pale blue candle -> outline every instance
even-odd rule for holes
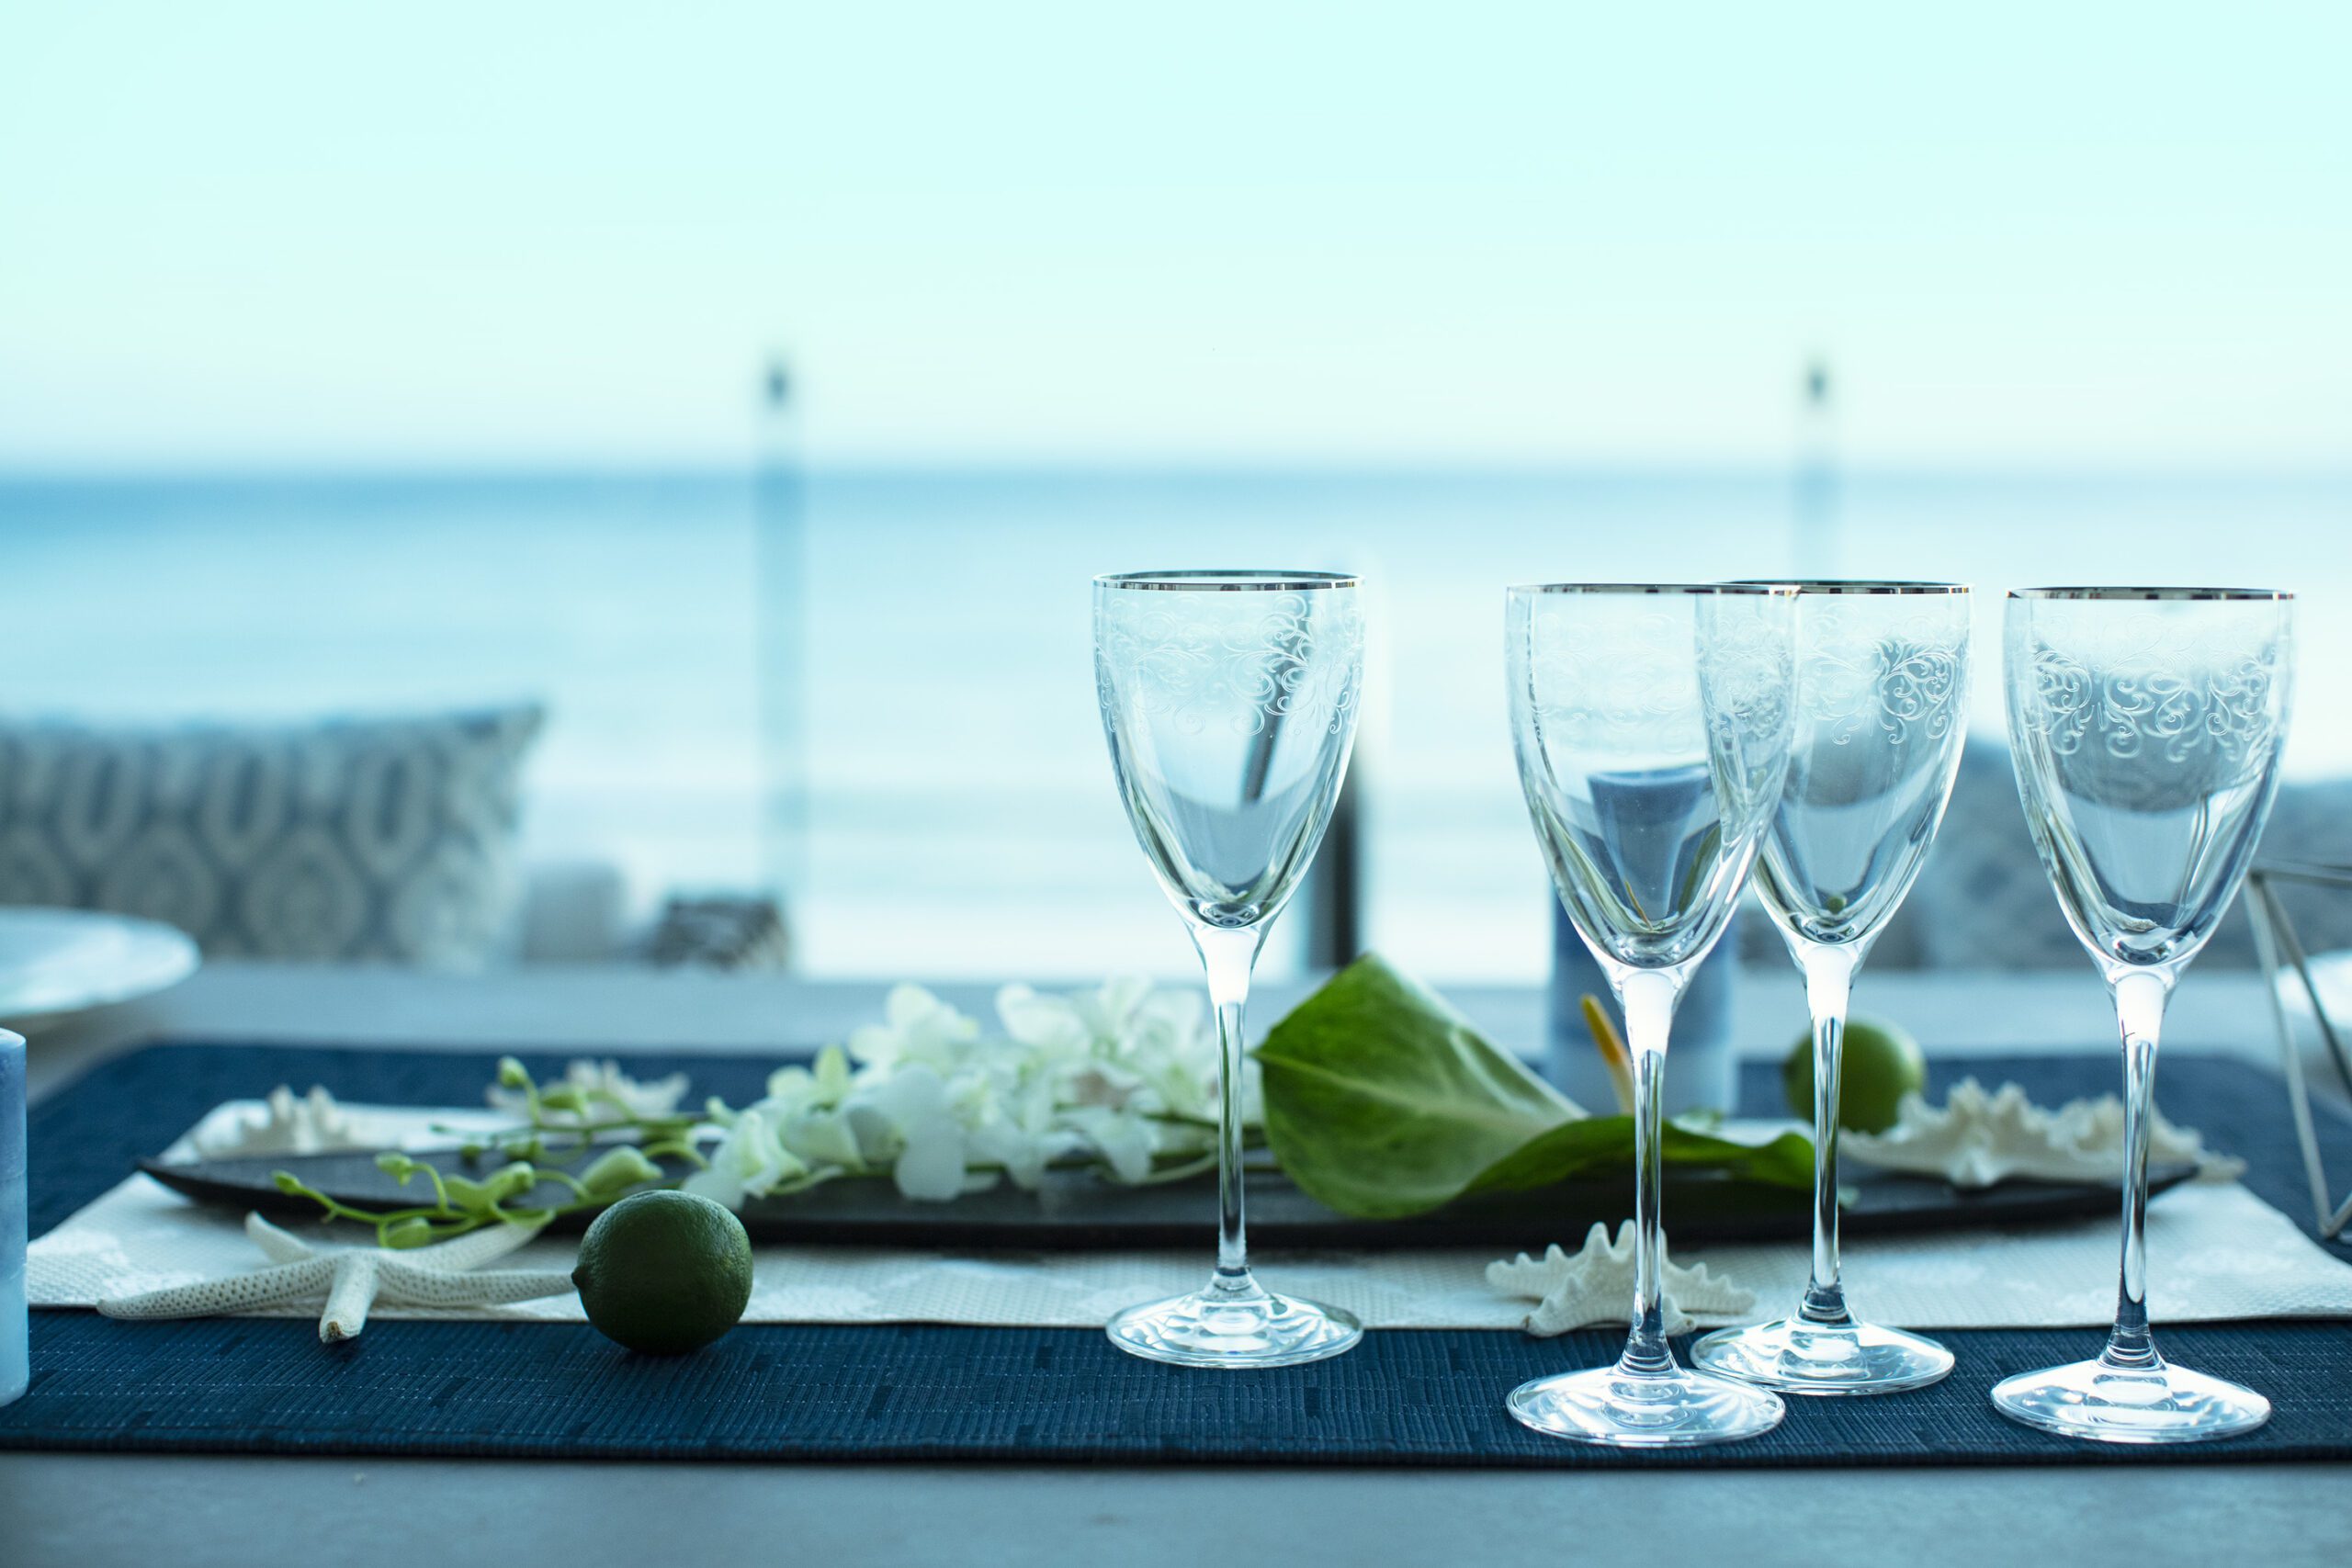
[[[25,1282],[28,1234],[28,1198],[26,1043],[22,1036],[0,1030],[0,1405],[13,1401],[26,1391],[29,1381],[28,1317]]]

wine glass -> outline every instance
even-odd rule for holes
[[[1713,1443],[1762,1434],[1781,1420],[1783,1404],[1770,1391],[1678,1366],[1662,1331],[1659,1089],[1673,1010],[1686,984],[1722,934],[1781,794],[1791,744],[1794,590],[1759,585],[1547,584],[1508,591],[1506,652],[1513,736],[1522,791],[1563,906],[1619,997],[1634,1066],[1637,1255],[1631,1335],[1613,1366],[1532,1380],[1509,1395],[1510,1414],[1532,1429],[1591,1443],[1634,1447]]]
[[[1936,582],[1799,582],[1795,732],[1785,789],[1758,860],[1757,886],[1804,978],[1814,1035],[1815,1171],[1812,1276],[1793,1314],[1779,1322],[1710,1334],[1692,1348],[1695,1366],[1790,1393],[1877,1394],[1926,1386],[1949,1373],[1953,1356],[1937,1342],[1854,1318],[1839,1278],[1837,1150],[1843,1039],[1852,983],[1871,945],[1911,888],[1940,823],[1963,748],[1971,602],[1966,587]]]
[[[1354,577],[1306,571],[1198,570],[1107,575],[1094,580],[1095,672],[1101,711],[1122,798],[1151,868],[1182,918],[1202,961],[1220,1036],[1219,1235],[1216,1269],[1200,1292],[1124,1310],[1107,1326],[1113,1343],[1139,1356],[1193,1367],[1246,1368],[1293,1365],[1340,1354],[1360,1341],[1362,1325],[1340,1309],[1269,1292],[1255,1280],[1246,1258],[1241,1147],[1243,1011],[1254,961],[1267,932],[1318,847],[1342,782],[1356,727],[1363,657],[1363,618]]]
[[[2007,602],[2004,679],[2010,741],[2026,819],[2065,918],[2109,986],[2121,1035],[2125,1089],[2121,1263],[2117,1316],[2103,1353],[2094,1359],[2010,1377],[1991,1390],[1994,1405],[2010,1419],[2065,1437],[2121,1443],[2166,1443],[2217,1438],[2253,1430],[2269,1417],[2269,1401],[2250,1390],[2165,1362],[2153,1341],[2146,1311],[2144,1221],[2154,1075],[2160,1023],[2172,987],[2235,897],[2275,797],[2292,688],[2292,596],[2273,592],[2183,588],[2043,588],[2013,592]]]

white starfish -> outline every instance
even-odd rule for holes
[[[1942,1109],[1928,1106],[1917,1092],[1902,1098],[1895,1125],[1881,1135],[1845,1134],[1840,1148],[1859,1160],[1880,1168],[1940,1176],[1956,1187],[1977,1190],[2016,1176],[2054,1181],[2118,1180],[2122,1160],[2123,1107],[2114,1095],[2072,1101],[2053,1111],[2036,1106],[2014,1081],[1990,1093],[1972,1077],[1951,1087]],[[2232,1180],[2245,1170],[2245,1162],[2211,1154],[2195,1131],[2178,1128],[2157,1115],[2151,1128],[2151,1156],[2157,1160],[2195,1161],[2204,1179]]]
[[[1503,1294],[1540,1301],[1524,1324],[1529,1333],[1545,1337],[1593,1324],[1625,1322],[1634,1290],[1635,1228],[1628,1220],[1611,1246],[1605,1224],[1594,1223],[1579,1253],[1571,1257],[1553,1244],[1540,1261],[1521,1252],[1516,1259],[1488,1264],[1487,1283]],[[1661,1258],[1665,1332],[1677,1336],[1693,1328],[1692,1312],[1718,1318],[1737,1318],[1756,1304],[1756,1294],[1713,1276],[1703,1263],[1686,1269]]]
[[[405,1305],[453,1307],[497,1304],[566,1293],[575,1288],[568,1273],[505,1269],[472,1273],[481,1265],[513,1252],[537,1235],[540,1227],[498,1224],[434,1246],[401,1250],[370,1247],[318,1250],[254,1213],[246,1216],[245,1232],[276,1266],[208,1281],[98,1301],[100,1313],[120,1319],[157,1319],[229,1314],[325,1297],[318,1335],[323,1344],[357,1337],[377,1298]]]

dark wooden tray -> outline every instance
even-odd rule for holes
[[[797,1194],[752,1201],[741,1216],[755,1242],[923,1248],[1126,1249],[1138,1247],[1199,1249],[1215,1229],[1215,1196],[1208,1178],[1140,1189],[1109,1183],[1084,1170],[1053,1171],[1036,1193],[1004,1185],[944,1205],[907,1201],[886,1179],[842,1179]],[[1410,1220],[1353,1220],[1321,1205],[1265,1163],[1250,1172],[1248,1223],[1252,1242],[1275,1248],[1474,1247],[1534,1251],[1555,1242],[1574,1249],[1592,1223],[1615,1224],[1632,1213],[1631,1179],[1579,1181],[1530,1192],[1483,1195]],[[2113,1214],[2120,1200],[2113,1184],[2012,1181],[1978,1190],[1960,1190],[1940,1180],[1849,1167],[1843,1231],[1860,1235],[2044,1222]],[[364,1153],[330,1155],[142,1163],[144,1172],[196,1201],[298,1217],[317,1216],[315,1202],[278,1191],[270,1173],[283,1168],[339,1201],[368,1209],[413,1204],[419,1182],[402,1190]],[[1668,1168],[1664,1212],[1675,1242],[1804,1240],[1810,1228],[1809,1195]],[[447,1173],[480,1176],[484,1168],[451,1153],[417,1156]],[[2193,1176],[2193,1167],[2152,1167],[2152,1190],[2161,1190]],[[551,1183],[530,1200],[553,1204],[569,1194]],[[579,1230],[593,1217],[582,1213],[560,1219],[558,1229]]]

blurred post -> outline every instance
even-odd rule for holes
[[[760,708],[762,849],[765,876],[789,931],[797,926],[810,872],[810,763],[808,741],[808,555],[801,451],[792,378],[780,356],[769,364],[763,390],[754,481],[754,527],[758,668],[754,676]]]
[[[1307,872],[1304,964],[1312,972],[1344,967],[1363,952],[1362,917],[1363,841],[1360,805],[1364,793],[1365,761],[1360,749],[1352,759],[1321,845]]]
[[[1806,365],[1799,416],[1793,502],[1792,570],[1806,578],[1834,578],[1841,569],[1839,472],[1831,369],[1826,358],[1815,356]]]
[[[1329,569],[1351,571],[1363,581],[1366,627],[1365,671],[1359,690],[1358,728],[1348,771],[1321,844],[1305,874],[1302,965],[1311,973],[1342,968],[1364,952],[1367,851],[1366,805],[1385,737],[1386,650],[1384,578],[1376,561],[1360,560],[1363,551],[1360,541],[1344,551],[1329,549],[1319,552]]]

